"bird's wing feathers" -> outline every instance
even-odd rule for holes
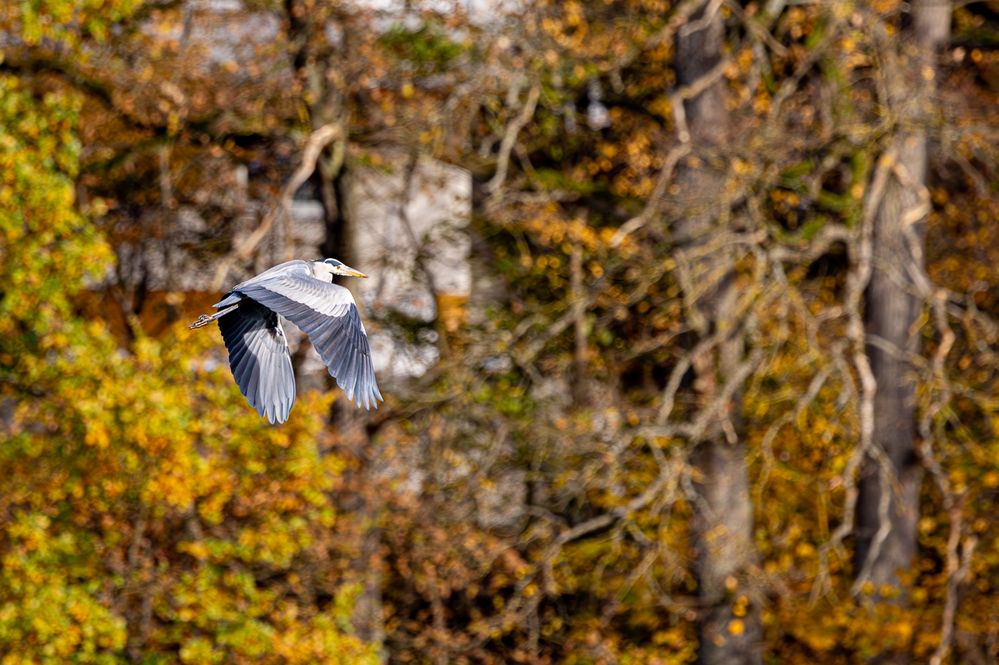
[[[245,288],[256,284],[274,279],[283,275],[298,275],[304,278],[311,278],[312,274],[307,261],[295,259],[277,265],[237,285],[220,301],[212,306],[219,308],[240,301],[241,297],[240,293],[243,293]]]
[[[286,339],[275,314],[260,306],[244,299],[237,310],[219,319],[218,323],[229,354],[230,368],[241,391],[261,416],[267,415],[269,422],[283,423],[287,420],[296,396],[295,378]]]
[[[346,288],[318,280],[294,270],[275,274],[266,279],[255,279],[237,287],[240,292],[292,321],[308,335],[330,372],[349,399],[370,410],[382,398],[377,386],[367,337],[352,295]]]

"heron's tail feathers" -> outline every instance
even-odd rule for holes
[[[236,309],[239,305],[238,301],[237,303],[223,309],[211,315],[203,314],[193,323],[189,327],[189,329],[195,329],[203,327],[209,324]]]

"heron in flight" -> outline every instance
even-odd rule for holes
[[[365,277],[367,276],[333,258],[312,261],[294,260],[283,263],[235,286],[215,307],[218,311],[211,315],[202,314],[189,328],[200,328],[217,320],[228,352],[231,371],[242,393],[261,416],[266,415],[270,423],[282,423],[287,420],[296,396],[295,377],[286,338],[278,315],[288,319],[307,334],[329,371],[350,400],[369,409],[382,399],[376,383],[367,336],[350,290],[332,283],[334,276]]]

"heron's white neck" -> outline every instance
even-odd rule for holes
[[[332,266],[323,262],[311,262],[312,275],[321,281],[328,282],[332,282],[333,270]]]

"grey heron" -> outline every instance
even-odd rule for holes
[[[382,399],[376,383],[367,336],[350,290],[332,283],[333,276],[367,277],[336,259],[328,258],[314,261],[292,260],[278,265],[235,286],[215,307],[218,311],[210,315],[202,314],[190,329],[202,328],[217,319],[229,356],[230,369],[242,393],[261,416],[266,416],[270,423],[283,423],[287,420],[296,396],[295,378],[286,337],[280,322],[279,315],[289,320],[306,333],[333,377],[349,399],[369,409]]]

